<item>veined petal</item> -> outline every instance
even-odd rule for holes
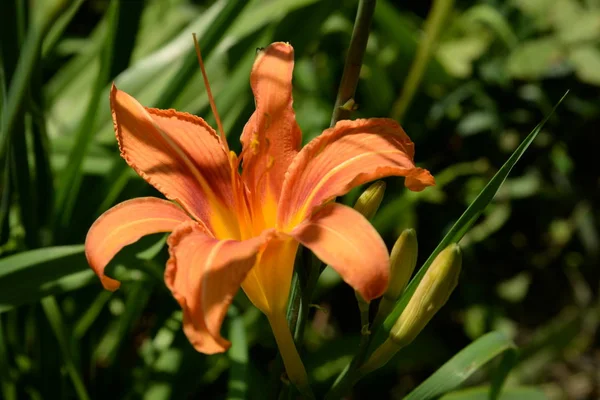
[[[277,203],[287,168],[298,151],[301,144],[301,132],[295,118],[295,114],[292,107],[292,76],[294,61],[293,48],[288,43],[274,43],[259,52],[252,70],[250,80],[255,99],[256,109],[244,128],[241,138],[243,146],[243,169],[242,176],[246,184],[250,188],[255,204],[262,202],[265,196],[271,196]]]
[[[338,122],[334,127],[325,131],[301,150],[288,169],[282,191],[278,213],[278,225],[284,229],[292,227],[311,213],[314,208],[338,196],[345,194],[354,187],[369,181],[393,175],[406,177],[405,183],[408,188],[415,191],[423,190],[427,186],[434,185],[434,179],[427,170],[415,167],[413,160],[414,152],[414,145],[398,123],[390,119],[362,119],[352,121],[346,120]]]
[[[189,222],[180,226],[168,238],[170,256],[165,273],[165,282],[182,308],[184,316],[184,332],[197,351],[209,354],[224,352],[231,344],[220,335],[220,328],[232,299],[249,271],[255,263],[259,250],[273,235],[273,231],[266,231],[260,236],[244,241],[215,239],[210,233],[194,222]]]
[[[104,213],[95,221],[88,232],[85,243],[85,251],[88,263],[101,280],[104,287],[109,290],[114,291],[121,285],[118,281],[104,275],[104,269],[113,257],[125,246],[135,242],[145,235],[156,233],[173,231],[177,226],[191,219],[188,215],[174,204],[165,200],[150,197],[129,200],[115,206]]]
[[[237,236],[237,226],[232,212],[234,201],[231,172],[229,157],[214,130],[202,119],[193,115],[170,110],[146,109],[133,98],[113,85],[110,96],[114,127],[122,156],[136,172],[168,198],[177,202],[195,218],[202,221],[220,237]]]
[[[382,295],[387,287],[389,276],[389,256],[385,245],[378,233],[373,227],[360,213],[349,207],[336,203],[331,203],[324,206],[290,232],[290,235],[312,251],[324,262],[328,264],[340,274],[344,281],[354,288],[366,300],[371,300]]]

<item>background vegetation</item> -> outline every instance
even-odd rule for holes
[[[356,0],[297,0],[207,1],[9,0],[0,2],[2,136],[0,140],[0,376],[3,399],[88,398],[101,399],[264,398],[276,347],[265,318],[240,294],[224,328],[235,347],[229,353],[210,357],[196,353],[181,332],[181,313],[161,279],[167,255],[162,235],[153,236],[124,250],[111,265],[113,275],[123,279],[123,287],[114,294],[104,291],[86,263],[82,245],[89,225],[108,207],[127,198],[158,194],[128,168],[118,154],[108,107],[108,89],[112,80],[147,106],[185,110],[212,121],[190,34],[197,32],[216,101],[233,149],[239,149],[239,133],[254,107],[248,79],[256,49],[275,41],[288,41],[295,47],[294,105],[306,142],[328,126],[356,12]],[[436,175],[438,185],[419,194],[405,191],[401,179],[387,179],[387,196],[373,223],[390,245],[404,228],[415,227],[419,240],[421,263],[521,141],[565,93],[571,90],[476,224],[460,242],[464,251],[463,272],[457,291],[419,338],[385,367],[356,385],[352,398],[401,398],[466,345],[493,329],[505,332],[520,348],[517,364],[508,378],[507,387],[538,387],[527,395],[580,399],[600,397],[600,351],[597,328],[600,321],[598,217],[599,191],[598,159],[600,115],[600,0],[510,0],[394,2],[378,0],[358,90],[356,117],[392,117],[400,120],[416,145],[416,162]],[[306,366],[318,390],[326,389],[348,361],[359,340],[360,322],[353,291],[328,269],[321,277],[305,340]],[[467,387],[489,382],[486,368],[470,378]],[[350,205],[361,191],[354,191],[342,200]]]

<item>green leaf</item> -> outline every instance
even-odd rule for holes
[[[476,340],[459,352],[422,383],[415,389],[405,397],[405,400],[425,400],[437,397],[459,387],[462,384],[474,373],[497,356],[507,352],[515,352],[515,347],[511,340],[506,337],[502,332],[491,332]],[[487,394],[489,396],[489,390]]]
[[[49,54],[55,47],[68,25],[76,14],[79,9],[84,3],[85,0],[75,0],[70,2],[69,6],[60,15],[44,39],[42,50],[43,57]]]
[[[108,27],[105,39],[104,47],[101,52],[101,64],[84,117],[80,122],[74,144],[71,151],[67,168],[62,172],[61,181],[62,185],[58,188],[56,208],[56,219],[54,227],[60,231],[66,229],[72,216],[72,211],[75,206],[83,174],[82,173],[81,165],[89,148],[94,131],[90,128],[94,125],[97,115],[97,111],[103,90],[109,79],[113,58],[113,42],[119,18],[118,9],[118,2],[112,1],[107,13]]]
[[[54,332],[59,344],[66,370],[70,377],[78,397],[81,400],[89,400],[90,398],[84,384],[80,373],[76,366],[71,353],[71,336],[64,323],[60,307],[53,296],[48,296],[41,300],[43,309]]]
[[[595,85],[600,86],[600,51],[593,44],[588,46],[582,46],[571,51],[569,55],[569,59],[575,70],[577,77],[584,82]]]
[[[23,304],[34,302],[50,294],[56,294],[76,289],[94,282],[96,278],[92,270],[88,266],[85,258],[83,245],[42,248],[20,253],[0,260],[0,313]]]
[[[531,387],[514,387],[505,389],[498,398],[498,400],[547,400],[548,397],[539,389]],[[449,393],[441,397],[440,400],[489,400],[489,386],[481,386],[479,387],[475,387]]]
[[[563,56],[560,42],[554,37],[549,36],[538,39],[526,41],[519,45],[510,55],[507,61],[507,71],[512,77],[522,79],[538,79],[545,76],[551,72],[553,68],[561,62]]]
[[[37,24],[31,23],[22,48],[19,57],[18,63],[8,91],[7,101],[4,110],[5,110],[0,132],[0,165],[3,165],[7,155],[7,150],[10,139],[14,132],[20,111],[22,110],[24,100],[35,66],[38,61],[40,49],[42,45],[43,39],[55,20],[60,14],[65,6],[67,5],[67,1],[59,1],[43,14],[41,22]]]
[[[535,139],[545,124],[568,93],[565,93],[552,110],[544,119],[541,123],[537,125],[513,153],[505,163],[498,171],[452,227],[426,261],[412,280],[393,310],[383,323],[383,328],[378,329],[375,335],[372,350],[386,339],[391,328],[404,309],[410,298],[429,267],[439,252],[452,243],[457,243],[473,225],[487,206],[492,200],[514,166]]]
[[[506,18],[494,7],[488,4],[479,4],[472,7],[464,13],[464,17],[467,18],[469,23],[475,22],[479,22],[486,25],[491,28],[506,45],[510,48],[514,47],[518,43],[518,39]]]

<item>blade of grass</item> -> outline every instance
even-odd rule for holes
[[[30,24],[15,70],[16,72],[10,83],[5,111],[5,116],[3,119],[0,134],[0,165],[3,165],[7,156],[8,146],[14,131],[19,115],[21,111],[27,90],[35,65],[38,61],[40,51],[42,44],[44,38],[56,19],[67,5],[68,0],[62,0],[56,2],[48,11],[42,15],[39,24]]]
[[[48,32],[44,40],[42,47],[42,58],[45,58],[55,47],[68,25],[76,14],[79,9],[84,3],[85,0],[73,0],[60,15],[55,22],[52,27]]]
[[[203,35],[199,37],[199,43],[205,57],[208,57],[219,41],[222,37],[222,31],[221,27],[230,25],[240,14],[248,3],[239,4],[238,2],[227,2],[213,23]],[[166,87],[166,89],[162,94],[156,107],[159,108],[166,108],[175,102],[178,97],[193,75],[198,72],[198,62],[195,53],[191,51],[186,54],[184,63],[178,74],[176,74]]]
[[[95,351],[94,358],[97,362],[103,365],[112,365],[116,358],[121,347],[125,345],[126,341],[126,337],[131,331],[143,312],[149,300],[155,286],[154,281],[144,277],[137,281],[132,283],[127,290],[127,299],[125,305],[125,309],[121,316],[110,327],[106,332]]]
[[[3,321],[2,317],[0,315],[0,383],[1,385],[3,398],[7,400],[17,400],[16,384],[12,381],[10,371],[10,366],[8,356],[8,350],[4,332]]]
[[[82,400],[89,400],[90,398],[85,387],[83,380],[74,362],[71,352],[71,337],[64,323],[60,309],[58,304],[53,296],[48,296],[41,300],[42,307],[58,341],[59,346],[65,366],[79,399]]]
[[[425,24],[423,38],[419,45],[416,56],[411,66],[409,73],[403,86],[402,93],[392,107],[391,118],[401,121],[411,102],[418,88],[423,76],[446,18],[453,8],[454,0],[435,0],[433,4],[432,8],[427,17]]]
[[[25,125],[24,114],[21,114],[19,119],[15,121],[14,128],[21,133],[14,137],[11,144],[12,158],[11,168],[13,181],[15,182],[15,186],[19,208],[20,220],[23,226],[25,233],[25,243],[28,248],[33,248],[38,247],[37,233],[38,235],[37,208],[35,205],[36,198],[32,179],[31,166],[29,159],[27,140],[29,133]]]
[[[502,332],[491,332],[479,338],[459,352],[405,397],[405,400],[426,400],[437,397],[457,388],[465,382],[468,378],[491,360],[498,356],[507,352],[516,353],[514,344]]]
[[[249,359],[248,352],[248,344],[246,334],[246,330],[243,318],[236,309],[230,308],[231,321],[229,331],[229,338],[232,344],[231,348],[229,349],[228,354],[231,364],[229,375],[227,400],[242,400],[247,398],[247,392],[248,388],[247,379],[247,372]]]
[[[52,169],[50,163],[50,153],[49,140],[46,128],[42,88],[42,76],[41,65],[38,63],[34,77],[34,83],[30,90],[30,100],[29,113],[31,117],[31,124],[30,131],[32,138],[32,147],[34,167],[32,172],[34,177],[33,186],[33,195],[35,196],[36,208],[35,213],[37,220],[38,230],[49,222],[49,218],[52,211],[54,196],[54,179]],[[45,239],[50,235],[39,235],[43,232],[38,232],[37,240],[43,246],[49,245]]]
[[[146,2],[124,2],[120,1],[118,4],[118,16],[116,26],[112,26],[115,30],[114,37],[112,41],[112,48],[110,52],[112,55],[112,60],[108,74],[108,78],[112,79],[128,67],[130,62],[136,41],[142,15]]]
[[[73,332],[74,337],[78,340],[82,338],[97,318],[104,307],[111,297],[112,296],[112,292],[106,290],[102,290],[98,295],[91,305],[87,308],[85,312],[78,320],[74,327]]]
[[[512,387],[505,389],[499,398],[499,400],[548,400],[548,396],[540,389],[532,387]],[[440,400],[489,400],[489,387],[485,386],[475,387],[461,390],[449,393],[441,397]]]
[[[372,348],[381,344],[388,335],[389,331],[404,309],[410,298],[432,262],[439,252],[452,243],[458,243],[463,236],[475,222],[494,197],[496,193],[517,162],[535,139],[545,124],[567,95],[568,91],[556,104],[551,113],[544,118],[523,141],[470,205],[444,237],[412,280],[406,289],[401,298],[396,304],[395,308],[385,320],[381,327],[376,331]]]
[[[54,224],[55,231],[62,232],[66,230],[78,197],[82,176],[81,165],[91,142],[94,132],[92,128],[97,115],[97,110],[104,88],[109,80],[111,69],[113,44],[114,36],[119,17],[118,10],[118,2],[112,0],[106,15],[108,26],[106,33],[105,42],[102,52],[100,71],[96,79],[88,106],[84,117],[80,123],[69,159],[69,163],[66,170],[62,172],[61,185],[58,189],[55,213],[57,219]]]
[[[6,311],[22,304],[34,302],[51,293],[58,293],[76,288],[93,282],[94,274],[89,268],[85,259],[83,245],[74,246],[50,247],[28,251],[0,259],[0,312]]]

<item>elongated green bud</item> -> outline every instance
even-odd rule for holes
[[[402,294],[416,266],[418,251],[418,244],[416,234],[413,229],[406,229],[401,234],[394,245],[391,252],[390,259],[390,278],[388,287],[380,302],[378,312],[376,319],[376,324],[382,321],[392,310],[398,297]]]
[[[462,258],[460,247],[456,244],[451,244],[438,255],[429,268],[400,316],[392,328],[388,338],[372,355],[362,368],[362,373],[367,373],[382,366],[390,360],[396,352],[413,341],[435,314],[446,302],[457,285],[462,263]]]
[[[456,244],[451,244],[437,256],[421,281],[403,312],[390,331],[390,339],[402,347],[413,341],[435,314],[446,302],[457,285],[462,263],[462,257],[460,247]]]
[[[385,192],[386,186],[385,182],[381,181],[376,181],[367,188],[359,197],[354,206],[354,209],[363,215],[366,219],[370,219],[374,216],[378,209],[382,201]]]

